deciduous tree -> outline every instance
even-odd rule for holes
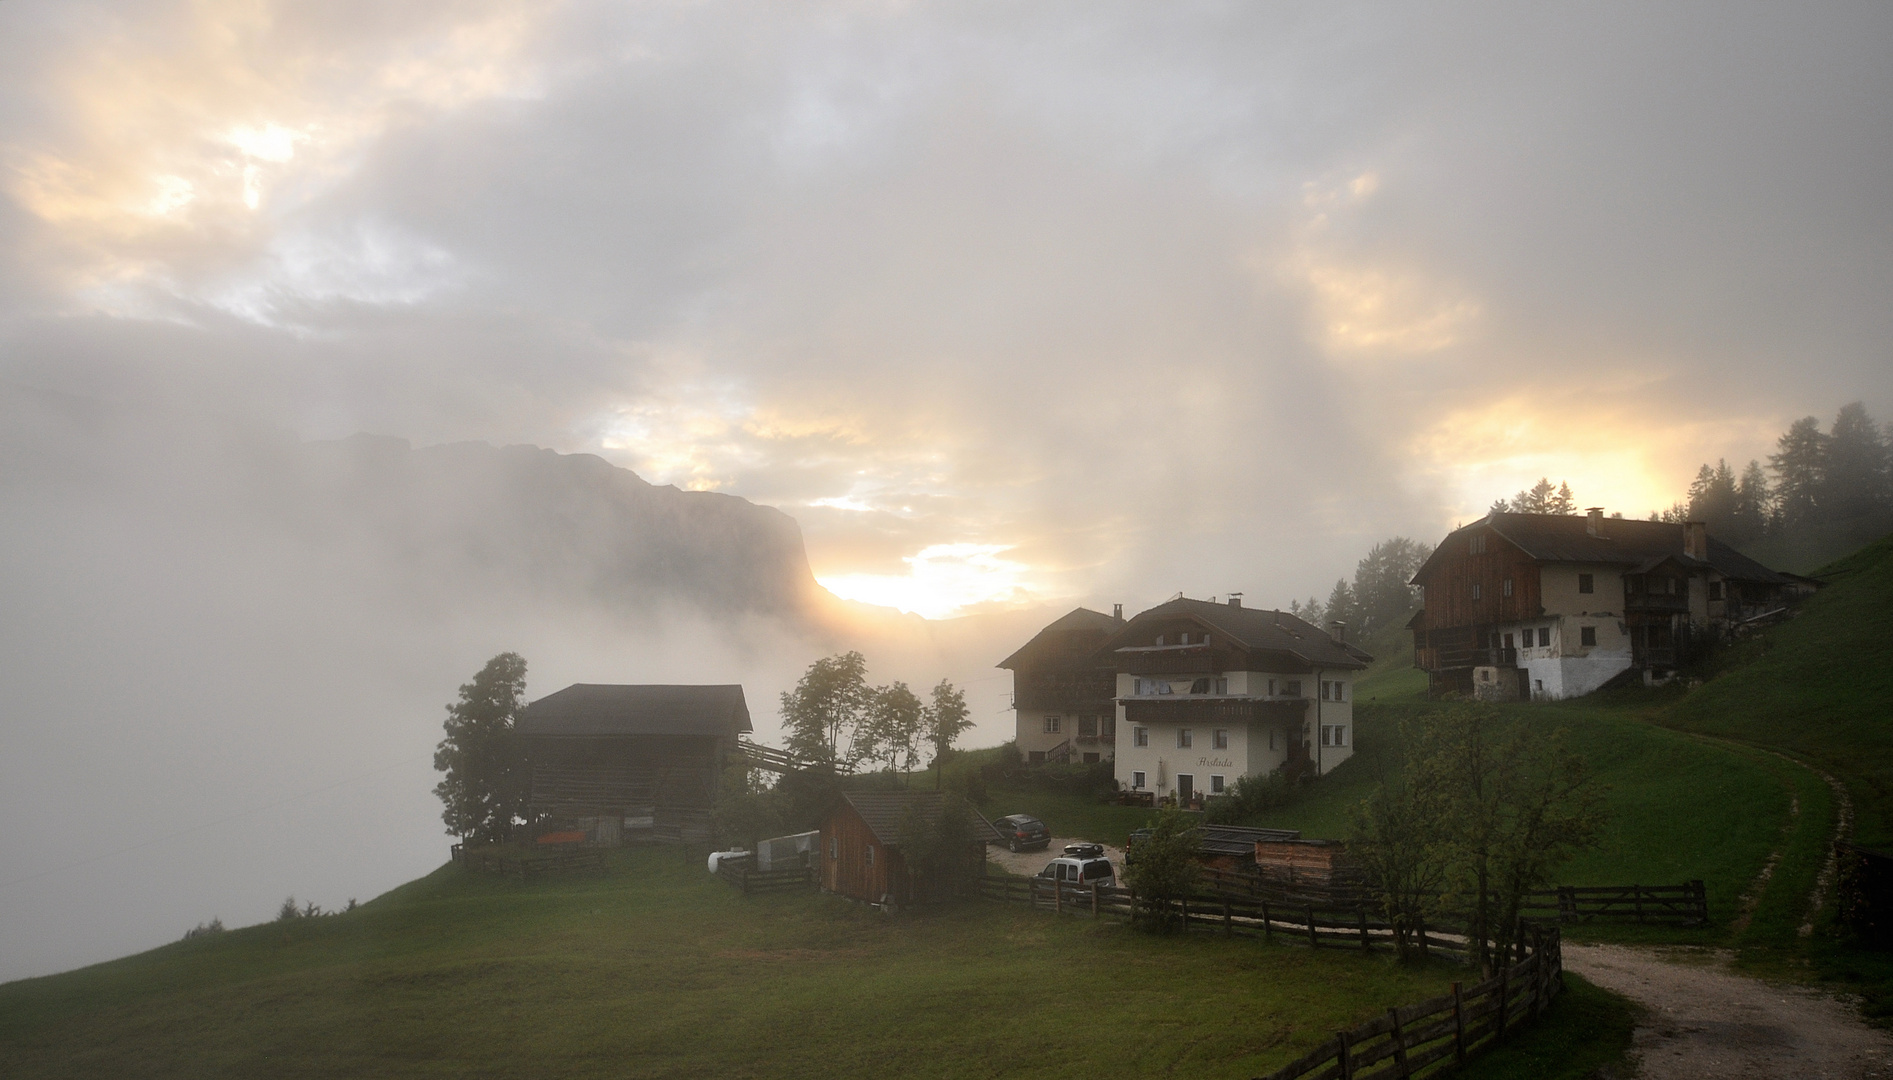
[[[435,768],[446,775],[434,791],[444,804],[443,819],[450,833],[475,841],[503,840],[527,811],[528,782],[514,726],[524,704],[526,661],[516,653],[507,652],[491,658],[471,682],[460,687],[458,701],[448,706],[444,737],[434,756]]]
[[[862,760],[861,727],[871,699],[864,657],[857,650],[815,661],[792,690],[781,694],[781,715],[790,753],[803,760],[834,768],[852,768]]]

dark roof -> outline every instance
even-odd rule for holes
[[[528,704],[516,727],[522,735],[561,736],[644,735],[680,735],[730,737],[753,730],[741,685],[644,685],[576,684]]]
[[[1298,830],[1271,829],[1213,825],[1204,825],[1197,830],[1198,837],[1197,846],[1200,853],[1253,857],[1256,841],[1288,841],[1301,839]]]
[[[1413,578],[1416,584],[1439,562],[1464,548],[1452,547],[1454,539],[1477,529],[1491,529],[1532,558],[1546,562],[1573,562],[1629,566],[1654,565],[1669,557],[1686,566],[1709,566],[1730,579],[1783,585],[1787,579],[1715,538],[1707,537],[1707,560],[1693,560],[1684,555],[1685,525],[1617,518],[1604,518],[1596,535],[1591,534],[1588,516],[1502,513],[1496,512],[1447,536]]]
[[[883,845],[898,848],[901,825],[910,806],[917,806],[923,820],[928,824],[937,823],[945,807],[944,794],[932,791],[863,791],[843,793],[843,797]],[[985,842],[997,842],[1000,834],[975,810],[970,812],[975,838]]]
[[[1179,616],[1193,617],[1233,643],[1250,649],[1283,652],[1294,656],[1311,666],[1327,668],[1365,668],[1374,657],[1351,644],[1338,642],[1325,631],[1289,613],[1265,609],[1252,609],[1180,597],[1137,614],[1109,643],[1113,648],[1138,647],[1129,645],[1140,623]]]
[[[1088,654],[1109,635],[1125,625],[1123,620],[1079,606],[1046,626],[1028,642],[995,666],[1006,669],[1015,669],[1032,654],[1042,651],[1049,653],[1074,651],[1069,644],[1074,636],[1082,637],[1086,643],[1075,652]]]

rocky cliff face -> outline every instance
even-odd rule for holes
[[[565,455],[535,447],[464,443],[413,450],[402,440],[357,436],[340,442],[307,444],[300,455],[301,505],[296,512],[309,527],[354,533],[353,542],[377,548],[407,575],[430,585],[529,591],[546,600],[596,605],[630,614],[658,602],[686,604],[710,614],[749,613],[803,619],[820,589],[811,577],[798,524],[780,511],[728,495],[656,486],[593,455]]]

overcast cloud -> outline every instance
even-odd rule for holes
[[[775,4],[84,2],[0,3],[0,379],[38,392],[139,397],[151,413],[207,409],[317,440],[369,430],[426,444],[471,439],[597,453],[657,483],[716,489],[782,508],[802,523],[816,574],[837,589],[937,613],[1035,601],[1145,606],[1179,590],[1279,603],[1325,588],[1377,539],[1399,532],[1430,540],[1541,475],[1569,480],[1582,502],[1640,515],[1678,495],[1703,459],[1763,457],[1790,420],[1856,399],[1892,419],[1893,9],[1884,4],[1746,5]],[[382,695],[434,709],[489,640],[471,630]],[[77,672],[132,648],[38,642]],[[90,602],[139,593],[144,577],[71,583]],[[36,718],[7,712],[9,742]]]

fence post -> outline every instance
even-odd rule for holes
[[[1560,886],[1558,890],[1559,922],[1577,922],[1577,901],[1575,887],[1569,886]]]
[[[1497,1015],[1494,1042],[1503,1041],[1505,1035],[1510,998],[1509,989],[1509,979],[1510,965],[1502,962]]]
[[[1183,931],[1187,932],[1189,929],[1189,913],[1187,896],[1178,898],[1179,908],[1181,915],[1181,924]]]
[[[1637,922],[1640,923],[1644,922],[1642,899],[1642,886],[1633,884],[1632,886],[1633,902]]]
[[[1270,915],[1268,902],[1264,899],[1261,903],[1261,908],[1265,942],[1272,943],[1272,924]]]
[[[1054,895],[1054,915],[1062,914],[1062,895],[1064,890],[1064,886],[1062,882],[1055,880],[1051,883]]]
[[[1398,1076],[1404,1079],[1411,1075],[1408,1066],[1403,1028],[1398,1016],[1399,1010],[1395,1007],[1388,1010],[1392,1029],[1391,1033],[1394,1056],[1398,1069]]]
[[[1226,938],[1233,935],[1233,927],[1230,902],[1226,898],[1222,901],[1223,919],[1223,934]]]
[[[1695,879],[1690,882],[1692,890],[1696,917],[1699,922],[1706,925],[1708,921],[1708,912],[1704,882],[1700,879]]]
[[[1462,984],[1456,980],[1452,985],[1455,1059],[1462,1064],[1466,1058],[1466,1046],[1462,989]]]
[[[1130,906],[1129,919],[1129,924],[1134,927],[1138,909],[1134,887],[1127,886],[1128,901]]]
[[[1099,914],[1100,883],[1094,880],[1091,889],[1091,914],[1096,918]]]
[[[1365,907],[1357,908],[1361,946],[1364,951],[1371,951],[1371,944]]]
[[[1318,948],[1319,944],[1314,914],[1312,904],[1308,904],[1306,908],[1307,925],[1311,946]]]
[[[1351,1080],[1352,1074],[1349,1058],[1348,1032],[1344,1031],[1337,1032],[1339,1047],[1337,1058],[1338,1076],[1339,1080]]]

